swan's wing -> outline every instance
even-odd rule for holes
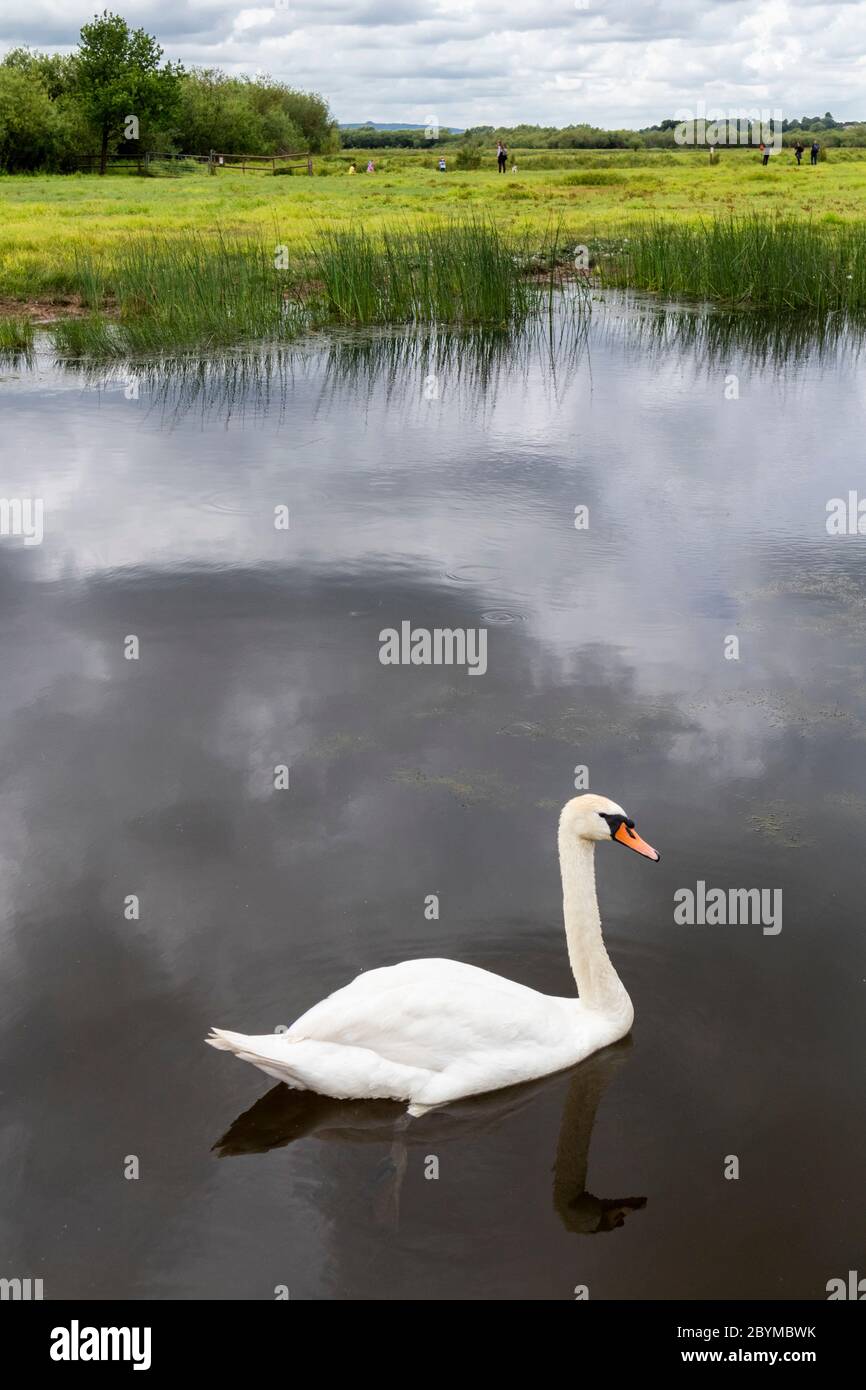
[[[257,1067],[270,1077],[295,1089],[308,1090],[340,1099],[357,1098],[379,1098],[408,1099],[433,1078],[433,1073],[425,1069],[400,1064],[369,1049],[318,1040],[294,1038],[289,1034],[272,1034],[253,1037],[215,1028],[206,1041],[218,1049],[228,1051]]]
[[[364,1048],[400,1064],[440,1071],[454,1062],[483,1053],[536,1046],[548,1050],[561,1043],[564,1000],[547,997],[514,982],[469,965],[447,960],[420,960],[366,972],[307,1012],[293,1024],[287,1035]]]

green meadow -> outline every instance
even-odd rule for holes
[[[518,171],[436,169],[438,155],[399,151],[374,152],[375,174],[368,174],[363,150],[315,160],[314,177],[223,169],[211,177],[204,168],[160,169],[152,177],[117,171],[99,175],[15,175],[0,178],[0,299],[7,320],[7,347],[27,337],[26,319],[66,319],[57,339],[65,350],[110,353],[291,334],[309,325],[330,322],[513,322],[537,302],[518,282],[572,272],[575,246],[587,246],[593,280],[749,308],[866,311],[866,151],[833,151],[816,166],[797,166],[789,149],[775,155],[766,169],[754,149],[723,150],[713,166],[706,152],[511,152]]]

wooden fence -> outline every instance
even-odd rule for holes
[[[112,169],[133,169],[140,174],[146,174],[152,165],[162,163],[175,163],[193,162],[207,165],[209,173],[214,174],[221,170],[235,171],[239,168],[242,174],[261,172],[273,174],[282,169],[302,169],[309,176],[313,175],[313,161],[310,153],[291,153],[268,156],[218,153],[211,150],[208,154],[164,154],[145,152],[140,155],[114,154],[107,156],[106,167]],[[98,172],[101,166],[101,157],[97,154],[68,156],[65,162],[73,171]]]
[[[209,171],[214,174],[221,168],[232,169],[239,167],[244,175],[248,172],[267,172],[276,173],[278,169],[286,169],[303,168],[308,175],[313,176],[313,161],[309,154],[291,153],[267,156],[236,154],[222,154],[211,150],[209,157]]]
[[[89,172],[99,172],[101,165],[101,156],[97,154],[92,155],[66,156],[63,161],[65,166],[70,166],[74,171]],[[144,172],[147,155],[143,154],[139,156],[113,155],[106,156],[106,168],[134,168],[140,173]]]

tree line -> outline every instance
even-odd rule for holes
[[[345,148],[387,148],[428,149],[432,146],[446,145],[489,149],[500,142],[509,148],[543,150],[672,150],[680,148],[675,132],[684,123],[674,119],[667,119],[658,124],[637,130],[600,128],[585,123],[558,128],[524,124],[508,127],[474,126],[458,134],[441,128],[434,139],[423,128],[389,129],[360,126],[340,130],[342,142]],[[822,144],[833,147],[866,147],[866,122],[837,122],[828,111],[825,115],[781,121],[781,131],[789,145],[799,138],[818,136]],[[736,134],[732,129],[731,140],[736,141]]]
[[[675,132],[685,123],[674,119],[667,119],[658,124],[637,130],[608,130],[587,124],[578,124],[562,128],[521,125],[509,128],[488,126],[470,128],[462,138],[466,141],[490,144],[499,141],[511,148],[548,149],[620,149],[631,150],[680,148]],[[817,135],[823,145],[838,147],[866,146],[866,122],[836,122],[828,111],[823,117],[805,117],[781,121],[781,133],[791,138],[785,142],[792,143],[798,137]]]
[[[98,156],[103,171],[111,154],[186,153],[270,154],[303,151],[323,153],[339,148],[339,134],[326,102],[319,94],[301,92],[268,76],[233,77],[215,68],[185,68],[165,60],[158,41],[141,29],[133,30],[121,16],[105,11],[82,27],[78,49],[70,55],[46,54],[26,48],[12,49],[0,63],[0,168],[8,172],[68,170],[83,155]]]

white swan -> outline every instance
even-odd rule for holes
[[[595,888],[594,843],[613,840],[657,862],[659,854],[639,837],[621,807],[604,797],[588,794],[569,800],[560,816],[558,839],[568,955],[580,998],[551,997],[477,967],[446,959],[420,959],[365,972],[301,1016],[286,1033],[249,1036],[214,1028],[206,1041],[218,1049],[229,1051],[289,1086],[339,1098],[388,1098],[408,1101],[411,1115],[472,1095],[523,1082],[570,1066],[628,1034],[633,1020],[633,1005],[604,948]]]

